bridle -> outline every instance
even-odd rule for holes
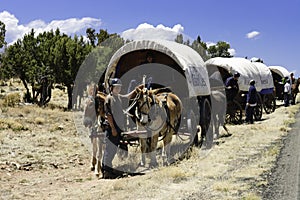
[[[156,118],[157,117],[152,118],[152,116],[150,116],[152,112],[150,111],[153,107],[154,109],[154,116],[157,116],[157,112],[158,114],[161,110],[165,110],[163,111],[163,115],[159,115],[164,119],[168,120],[168,117],[164,106],[161,107],[159,102],[156,101],[156,98],[154,94],[149,95],[147,88],[143,88],[145,89],[138,93],[128,108],[123,112],[125,113],[131,117],[135,118],[141,122],[142,120],[142,116],[140,115],[147,115],[148,117],[148,121],[150,124],[144,126],[145,129],[150,132],[156,132],[162,128],[165,124],[165,120],[161,121],[164,123],[160,123],[158,127],[151,127],[151,123],[149,122],[154,122]],[[135,108],[135,112],[134,115],[130,114],[130,110],[132,109]],[[146,105],[149,112],[146,112],[148,113],[142,111]],[[144,100],[140,106],[138,102],[142,98],[144,98]]]
[[[127,115],[131,117],[133,117],[139,120],[141,120],[141,114],[145,115],[149,115],[150,114],[142,111],[145,105],[149,111],[150,109],[154,104],[154,98],[152,95],[152,102],[149,101],[149,96],[147,88],[143,88],[145,89],[138,93],[137,94],[135,98],[134,98],[132,102],[129,106],[124,112]],[[145,98],[145,100],[140,106],[139,103],[138,103],[141,98]],[[135,113],[133,116],[130,112],[134,107],[135,109]],[[143,96],[146,95],[146,97]],[[147,94],[142,94],[145,93]]]

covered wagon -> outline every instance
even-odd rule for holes
[[[260,62],[252,62],[257,68],[257,69],[259,73],[260,79],[257,79],[260,81],[261,85],[261,90],[259,90],[259,92],[262,98],[263,106],[264,109],[267,114],[268,114],[275,111],[276,107],[276,101],[274,93],[274,84],[273,77],[271,71],[264,63]]]
[[[271,72],[273,77],[273,81],[275,89],[275,93],[276,99],[281,100],[285,99],[284,98],[283,91],[284,83],[283,79],[286,77],[289,77],[290,75],[289,71],[284,67],[282,66],[269,66],[269,68]]]
[[[134,87],[142,83],[153,89],[160,87],[167,87],[181,99],[184,108],[182,113],[181,132],[191,134],[194,138],[195,143],[201,145],[209,126],[211,114],[210,88],[210,84],[207,71],[203,60],[197,52],[188,46],[171,41],[161,40],[137,40],[125,44],[120,49],[115,52],[110,61],[102,78],[105,89],[108,90],[109,86],[109,80],[112,78],[120,78],[122,82],[124,93],[132,91]],[[201,127],[201,134],[196,134],[199,126]],[[148,56],[152,59],[147,60]]]
[[[233,101],[227,101],[226,122],[229,123],[241,123],[242,121],[243,111],[245,107],[246,99],[246,95],[249,89],[249,83],[252,79],[256,81],[256,88],[258,92],[258,103],[256,107],[254,116],[256,120],[260,120],[262,116],[263,103],[262,96],[268,95],[272,96],[274,87],[272,78],[271,73],[265,65],[261,63],[252,62],[244,58],[232,57],[234,58],[224,58],[219,57],[215,58],[212,58],[206,61],[206,66],[210,77],[214,72],[219,72],[221,75],[223,83],[236,72],[240,73],[240,77],[238,81],[239,88],[239,92]],[[267,105],[273,108],[271,110],[275,109],[274,100],[272,105]]]

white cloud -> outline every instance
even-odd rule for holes
[[[260,36],[260,32],[256,31],[251,31],[253,32],[250,32],[246,34],[246,38],[251,39],[256,38],[259,34]]]
[[[191,39],[183,34],[184,28],[181,24],[174,25],[172,28],[170,27],[165,26],[161,24],[157,25],[156,27],[150,24],[146,23],[141,23],[137,28],[129,29],[121,33],[121,37],[125,39],[133,40],[144,39],[157,39],[174,40],[178,34],[182,34],[184,38],[184,40]]]
[[[209,42],[211,41],[207,42],[206,43],[208,49],[210,46],[213,46],[217,44],[214,42]]]
[[[72,18],[64,20],[54,20],[49,23],[47,23],[41,20],[34,20],[27,24],[19,24],[19,20],[12,14],[6,11],[2,11],[4,12],[0,12],[0,19],[6,26],[6,41],[10,44],[14,42],[18,39],[21,38],[33,28],[37,34],[46,31],[55,30],[59,28],[61,32],[70,35],[76,34],[80,35],[84,35],[87,28],[93,28],[97,30],[99,29],[101,24],[101,20],[94,18],[86,17],[78,19],[79,18]]]
[[[229,52],[231,56],[235,56],[236,52],[236,50],[232,48],[231,48],[227,50],[229,51],[227,52]]]
[[[173,26],[172,28],[164,26],[165,25],[160,24],[155,27],[152,25],[147,23],[143,23],[139,25],[138,26],[138,27],[134,29],[129,29],[121,33],[121,37],[131,40],[146,39],[159,39],[174,40],[178,34],[182,34],[184,38],[185,42],[188,38],[191,42],[192,41],[194,40],[184,34],[183,35],[184,28],[182,25],[178,24]],[[230,54],[230,55],[234,56],[236,54],[236,50],[232,48],[231,48],[227,50]],[[209,47],[217,44],[214,42],[206,42],[208,48]]]

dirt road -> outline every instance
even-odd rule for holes
[[[269,178],[269,184],[265,191],[263,195],[264,199],[283,200],[287,200],[300,199],[300,112],[296,116],[296,123],[292,127],[292,129],[287,136],[284,141],[284,147],[281,152],[276,163],[276,167],[272,170],[272,174]]]

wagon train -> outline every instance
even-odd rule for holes
[[[238,124],[242,123],[243,113],[246,103],[246,95],[248,91],[249,87],[249,81],[253,79],[256,81],[257,96],[258,102],[254,114],[255,120],[261,120],[262,116],[263,109],[264,107],[267,114],[274,111],[276,106],[275,103],[275,98],[273,94],[273,79],[270,71],[267,66],[262,63],[252,62],[244,58],[240,58],[236,57],[232,58],[224,58],[218,57],[216,58],[212,58],[206,61],[206,66],[210,77],[217,73],[216,72],[220,73],[219,86],[221,86],[221,80],[224,86],[227,79],[237,72],[240,74],[239,81],[238,79],[239,90],[238,94],[231,100],[228,100],[228,94],[226,95],[227,103],[226,117],[225,119],[226,123]]]
[[[124,149],[128,152],[128,146],[140,146],[142,154],[142,164],[144,157],[144,153],[151,153],[151,162],[156,150],[151,149],[153,145],[156,149],[156,144],[152,145],[152,142],[160,140],[164,143],[163,151],[167,148],[166,155],[168,163],[172,162],[169,155],[181,154],[187,151],[187,149],[193,145],[201,147],[204,142],[211,148],[213,138],[211,134],[207,134],[210,126],[211,118],[211,88],[207,70],[204,62],[200,55],[194,50],[188,46],[171,41],[161,40],[137,40],[125,44],[113,54],[104,72],[100,78],[98,86],[98,96],[100,99],[96,107],[102,109],[98,106],[104,101],[102,96],[110,92],[111,81],[117,79],[121,80],[122,84],[122,90],[121,94],[131,94],[129,99],[123,110],[126,117],[125,123],[121,139],[121,143]],[[169,143],[173,136],[183,141],[180,145],[176,146]],[[147,144],[148,150],[144,148]],[[173,134],[170,138],[169,133]]]

